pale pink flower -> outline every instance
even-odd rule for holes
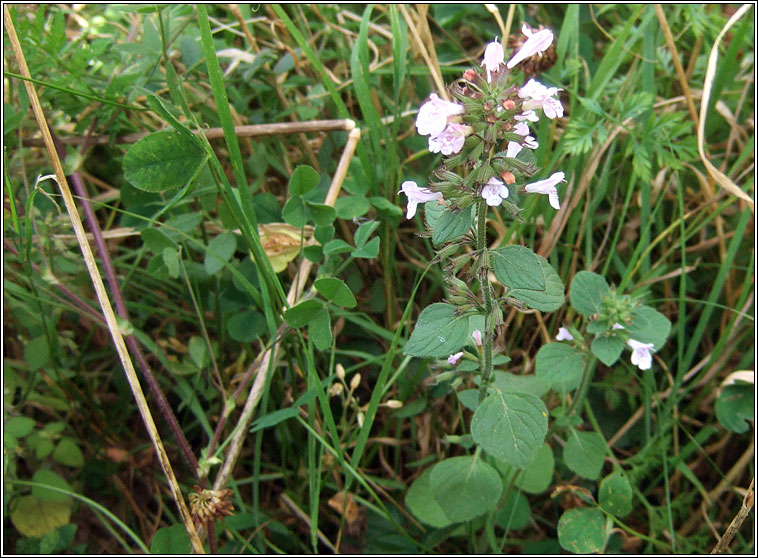
[[[522,33],[528,37],[523,45],[510,60],[506,65],[509,70],[522,61],[536,54],[541,54],[552,44],[553,38],[552,30],[544,29],[534,33],[525,23],[522,27]]]
[[[448,155],[459,152],[462,148],[464,144],[466,136],[474,132],[472,127],[455,123],[450,123],[440,134],[436,135],[430,136],[428,141],[429,147],[429,151],[435,153],[440,152],[444,155]]]
[[[509,195],[508,189],[503,182],[492,176],[482,189],[481,194],[488,206],[496,207],[500,205],[504,199],[506,199]]]
[[[527,120],[533,122],[538,122],[539,118],[534,110],[528,110],[519,115],[514,116],[515,120],[520,121]]]
[[[642,370],[649,370],[652,366],[652,356],[654,344],[650,343],[642,343],[632,339],[631,339],[626,342],[632,349],[631,361],[633,365],[635,365]]]
[[[612,325],[612,330],[615,330],[624,329],[626,328],[622,325],[618,323],[614,323],[613,327]]]
[[[464,109],[463,105],[457,103],[449,102],[439,98],[436,94],[432,93],[429,101],[425,102],[420,108],[416,121],[416,126],[419,134],[424,135],[437,135],[443,132],[447,125],[449,117],[463,113]]]
[[[531,136],[526,136],[524,139],[524,146],[528,148],[533,150],[538,148],[540,146],[539,145],[535,138]]]
[[[407,218],[410,219],[415,215],[417,206],[420,203],[424,203],[433,200],[439,200],[443,198],[442,193],[438,192],[433,192],[427,188],[421,188],[413,181],[406,181],[402,184],[400,193],[404,193],[408,197],[407,212]]]
[[[472,338],[473,338],[476,345],[480,347],[482,346],[482,332],[479,330],[474,330],[472,333]]]
[[[485,50],[483,61],[481,65],[486,66],[488,84],[491,82],[491,72],[495,72],[499,70],[499,66],[504,63],[504,50],[502,45],[498,42],[496,36],[495,41],[488,44]]]
[[[530,111],[539,108],[541,108],[546,116],[551,119],[563,116],[563,109],[562,105],[558,99],[553,98],[562,89],[554,87],[549,88],[533,79],[530,79],[518,92],[519,97],[523,99],[529,99],[522,104],[523,111]]]
[[[506,157],[515,158],[520,151],[522,150],[522,146],[518,143],[513,141],[509,141],[506,153]]]
[[[556,337],[556,341],[569,340],[573,340],[574,338],[567,328],[563,327],[560,327],[558,333]]]
[[[537,193],[549,195],[548,196],[550,204],[556,210],[560,209],[560,205],[556,185],[560,182],[564,181],[565,173],[561,172],[557,172],[552,174],[549,178],[539,181],[533,183],[525,186],[525,191],[531,193]]]
[[[454,365],[456,365],[464,353],[463,352],[459,352],[449,356],[447,360],[449,364]]]
[[[530,133],[529,127],[526,123],[522,121],[515,125],[513,129],[513,132],[519,135],[526,136]]]

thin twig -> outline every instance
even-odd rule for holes
[[[355,121],[348,119],[340,120],[316,120],[304,122],[278,123],[236,126],[234,130],[237,137],[252,137],[274,135],[282,135],[305,132],[350,131],[355,127]],[[108,144],[112,142],[116,144],[128,144],[135,143],[150,134],[145,132],[143,133],[135,133],[118,136],[114,139],[107,135],[95,136],[90,138],[77,136],[63,137],[59,138],[61,142],[68,145],[95,144]],[[208,140],[224,138],[223,128],[210,128],[202,132]],[[44,140],[40,138],[28,138],[23,141],[23,146],[34,147],[44,146]]]

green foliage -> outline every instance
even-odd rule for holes
[[[571,552],[578,554],[600,553],[605,546],[607,538],[605,526],[605,517],[600,510],[591,508],[575,508],[567,511],[562,515],[558,523],[558,536],[561,547]]]
[[[205,163],[203,151],[198,140],[193,140],[182,134],[171,132],[158,132],[142,138],[130,148],[123,160],[124,177],[135,187],[148,192],[171,190],[184,186],[192,181],[200,171]]]
[[[467,521],[479,516],[493,509],[499,501],[502,490],[502,479],[494,468],[475,456],[461,456],[446,459],[435,465],[430,474],[430,482],[433,494],[445,515],[453,522]]]
[[[445,357],[458,351],[465,343],[469,333],[468,318],[459,314],[455,306],[444,303],[436,303],[425,308],[419,316],[412,333],[404,349],[405,354],[418,357]]]

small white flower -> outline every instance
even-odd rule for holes
[[[534,137],[529,135],[524,138],[524,147],[534,150],[538,148],[539,144],[538,143]]]
[[[515,158],[520,151],[522,150],[522,146],[517,142],[509,141],[506,153],[506,157]]]
[[[560,209],[560,205],[556,186],[559,182],[563,182],[565,177],[565,172],[560,172],[553,173],[549,178],[529,184],[525,188],[525,192],[545,194],[548,195],[550,205],[556,210]]]
[[[642,343],[632,339],[627,341],[627,343],[632,349],[631,362],[642,370],[647,370],[651,368],[652,364],[652,354],[654,351],[652,343]]]
[[[613,327],[612,325],[612,330],[626,329],[625,328],[625,327],[619,323],[614,323]]]
[[[515,125],[513,129],[513,132],[519,135],[525,136],[529,135],[530,131],[528,125],[524,122],[522,121]]]
[[[463,105],[457,103],[449,102],[439,98],[436,94],[432,93],[429,100],[420,107],[416,122],[416,126],[419,134],[424,135],[439,135],[447,127],[449,117],[463,113],[464,109]]]
[[[574,338],[571,334],[568,329],[564,327],[560,327],[558,333],[556,337],[556,341],[571,340],[575,339]]]
[[[472,333],[472,338],[473,338],[476,345],[480,347],[482,346],[482,334],[480,330],[474,330]]]
[[[491,82],[491,72],[495,72],[499,70],[499,66],[504,63],[504,50],[502,45],[498,42],[496,36],[495,41],[488,44],[485,50],[483,61],[480,66],[486,66],[488,84]]]
[[[454,365],[456,365],[464,353],[463,352],[459,352],[449,356],[447,360],[449,364]]]
[[[534,110],[528,110],[519,115],[514,116],[515,120],[520,121],[527,120],[533,122],[538,122],[539,118]]]
[[[463,125],[455,123],[450,123],[440,134],[431,136],[430,135],[428,143],[430,152],[436,153],[440,152],[444,155],[450,155],[454,153],[458,153],[462,148],[464,144],[466,136],[473,132],[473,128]]]
[[[522,104],[522,109],[527,112],[539,108],[541,108],[546,116],[551,119],[563,116],[563,109],[562,105],[558,99],[553,98],[561,89],[554,87],[549,88],[534,79],[530,79],[518,92],[519,97],[523,99],[529,99]]]
[[[553,39],[553,35],[552,31],[545,29],[539,31],[535,34],[525,23],[522,27],[522,33],[528,37],[524,44],[514,56],[510,60],[507,64],[507,68],[511,69],[517,64],[526,59],[537,54],[542,54],[552,43]]]
[[[406,181],[402,184],[400,193],[404,193],[408,197],[407,212],[407,218],[410,219],[415,215],[417,206],[418,204],[433,200],[438,200],[442,199],[442,193],[438,192],[433,192],[427,188],[421,188],[413,181]]]
[[[496,207],[500,205],[504,199],[508,197],[509,193],[507,188],[503,182],[492,176],[482,189],[481,194],[488,206]]]

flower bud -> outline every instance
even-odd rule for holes
[[[515,102],[511,99],[506,99],[502,101],[502,105],[505,110],[513,110],[515,107]]]
[[[350,390],[353,391],[359,386],[361,381],[361,377],[360,373],[356,373],[351,380],[350,385]]]
[[[364,413],[362,412],[358,412],[357,417],[358,426],[362,428],[364,421]]]
[[[468,81],[472,81],[476,78],[476,74],[475,70],[471,69],[467,69],[463,74],[462,78]]]
[[[343,385],[340,383],[335,383],[330,387],[329,392],[330,396],[333,397],[338,396],[342,393],[343,389]]]
[[[509,171],[504,171],[501,175],[501,177],[505,183],[509,185],[514,183],[516,179],[514,175]]]
[[[343,366],[339,363],[337,363],[335,367],[336,374],[337,378],[343,381],[344,381],[345,377],[345,370]]]
[[[383,405],[390,408],[395,409],[401,408],[403,405],[402,401],[396,400],[392,399],[394,400],[389,400],[384,403]]]

